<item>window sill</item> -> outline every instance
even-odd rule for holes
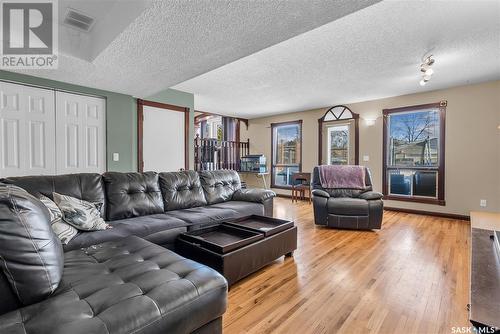
[[[445,206],[446,204],[445,200],[436,199],[432,198],[410,197],[397,196],[393,195],[384,195],[383,199],[387,200],[402,201],[419,203],[436,205]]]

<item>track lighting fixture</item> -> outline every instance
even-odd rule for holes
[[[421,86],[424,86],[430,79],[434,71],[431,67],[434,64],[435,60],[432,55],[430,55],[424,58],[422,63],[420,66],[420,70],[422,73],[422,78],[419,82]]]

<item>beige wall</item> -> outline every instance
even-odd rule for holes
[[[438,102],[442,100],[448,100],[446,115],[446,141],[445,206],[412,203],[399,201],[386,201],[385,206],[467,215],[472,210],[500,211],[500,128],[500,80],[476,85],[470,85],[435,91],[388,98],[351,104],[347,105],[355,112],[360,114],[360,163],[369,167],[372,171],[375,190],[382,191],[382,136],[383,130],[382,109]],[[318,146],[317,119],[323,115],[327,108],[323,108],[250,120],[248,130],[242,125],[241,136],[242,140],[250,139],[250,150],[252,154],[263,153],[267,158],[269,167],[271,158],[271,133],[270,124],[303,119],[303,171],[312,171],[318,160]],[[244,177],[250,185],[263,185],[254,175]],[[486,199],[489,205],[484,209],[479,206],[480,199]],[[365,119],[376,119],[375,125],[367,126]],[[371,161],[363,162],[363,155],[369,155]],[[287,191],[276,189],[280,193],[287,193]]]

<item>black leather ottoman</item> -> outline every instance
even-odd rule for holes
[[[271,262],[284,255],[291,256],[297,247],[297,229],[293,224],[293,222],[260,216],[250,216],[233,221],[181,234],[176,241],[176,252],[184,256],[211,267],[223,275],[230,285],[258,270]]]

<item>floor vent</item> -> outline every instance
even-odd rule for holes
[[[65,15],[64,20],[64,24],[68,26],[85,32],[89,32],[92,28],[95,22],[95,19],[81,12],[71,8],[68,8]]]

